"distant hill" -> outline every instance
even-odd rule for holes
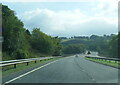
[[[77,45],[81,44],[84,45],[86,50],[95,51],[99,53],[101,55],[105,56],[109,56],[110,50],[111,50],[110,47],[111,42],[110,44],[111,40],[117,35],[112,34],[110,35],[99,36],[97,35],[92,35],[89,37],[76,36],[74,37],[61,39],[61,43],[63,46],[63,48],[69,45],[70,45],[74,44],[72,45],[77,44],[75,45],[79,44]]]
[[[90,40],[78,39],[65,39],[67,40],[62,40],[62,43],[61,41],[62,45],[75,44],[85,44],[85,45],[90,42],[92,42]]]

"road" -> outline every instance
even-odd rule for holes
[[[44,67],[36,70],[36,71],[30,73],[22,77],[16,79],[11,82],[12,83],[118,83],[118,69],[111,67],[100,64],[95,63],[84,59],[84,57],[82,57],[82,55],[79,57],[77,57],[73,56],[65,58],[59,59],[59,60]]]

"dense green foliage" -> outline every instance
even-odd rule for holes
[[[120,32],[117,36],[113,34],[109,36],[107,35],[102,36],[92,35],[90,37],[82,36],[76,36],[69,38],[63,37],[57,38],[59,37],[53,37],[46,34],[42,32],[39,28],[34,28],[30,33],[29,30],[24,28],[24,24],[15,16],[15,12],[4,5],[2,5],[2,27],[3,43],[2,48],[3,46],[2,52],[3,50],[3,59],[7,59],[5,58],[12,59],[18,59],[23,58],[36,57],[52,55],[56,56],[61,55],[61,51],[64,54],[74,54],[83,53],[87,50],[92,51],[96,51],[100,54],[98,55],[113,57],[118,57],[118,49],[120,49],[120,42],[117,41],[120,41]],[[1,15],[1,11],[0,13]],[[62,40],[62,44],[61,42]]]
[[[32,48],[37,50],[45,54],[51,54],[56,55],[60,55],[60,52],[56,52],[56,51],[60,51],[60,49],[57,49],[60,47],[59,42],[60,42],[58,38],[49,36],[44,33],[39,30],[41,29],[36,29],[38,28],[34,29],[33,29],[31,37],[31,41],[32,39],[31,44]]]
[[[85,46],[81,44],[71,44],[69,45],[68,45],[64,47],[63,48],[62,52],[65,54],[75,54],[84,53],[85,51]]]
[[[5,53],[8,54],[8,55],[13,57],[14,58],[21,58],[28,57],[28,48],[27,43],[28,43],[25,38],[24,35],[26,34],[24,33],[25,29],[23,27],[23,23],[15,16],[14,11],[10,10],[7,6],[2,6],[2,18],[3,16],[2,23],[2,31],[4,39],[3,46],[3,52],[7,52]]]
[[[60,51],[61,47],[60,45],[60,41],[57,37],[53,37],[49,36],[42,32],[38,29],[37,28],[33,29],[32,33],[31,34],[27,28],[27,31],[24,27],[24,24],[16,17],[14,11],[10,9],[6,6],[2,5],[2,19],[3,17],[2,21],[3,39],[4,37],[3,44],[3,59],[7,57],[9,58],[7,59],[18,59],[23,58],[34,57],[36,56],[32,54],[36,54],[51,55],[60,55]],[[42,55],[37,55],[40,56]]]
[[[118,38],[118,58],[120,58],[120,33],[119,31]]]
[[[118,57],[118,45],[119,47],[118,42],[118,35],[111,34],[110,36],[106,35],[102,36],[92,35],[90,37],[82,36],[76,36],[69,38],[70,39],[63,37],[65,38],[59,38],[61,39],[65,42],[62,42],[63,47],[66,46],[68,46],[74,44],[83,44],[84,45],[86,50],[95,51],[96,51],[100,54],[99,55],[103,56],[112,57]],[[119,37],[120,39],[120,35],[119,33]]]
[[[109,54],[114,57],[118,57],[118,35],[114,35],[110,41],[109,42]]]

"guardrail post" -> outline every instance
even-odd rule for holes
[[[16,68],[16,64],[14,64],[14,68]]]
[[[105,60],[106,62],[106,59]]]
[[[36,64],[36,59],[35,62]]]
[[[29,62],[27,62],[27,67],[29,64]]]

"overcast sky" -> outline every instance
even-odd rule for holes
[[[86,0],[88,1],[74,2],[3,2],[3,4],[8,5],[8,7],[15,11],[19,19],[24,22],[25,28],[26,28],[30,30],[37,27],[41,29],[41,31],[53,36],[64,36],[68,37],[76,35],[76,36],[80,35],[85,36],[83,35],[87,35],[89,36],[93,34],[103,35],[106,34],[117,33],[118,31],[118,1],[116,0],[96,0],[92,1]]]

